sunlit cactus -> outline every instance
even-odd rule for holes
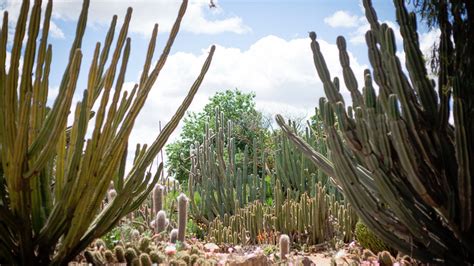
[[[178,229],[172,229],[170,233],[170,242],[172,243],[176,243],[176,242],[178,239]]]
[[[472,42],[450,36],[452,28],[442,33],[439,59],[441,63],[438,84],[429,78],[417,33],[417,21],[414,13],[408,13],[403,0],[394,0],[406,61],[406,73],[398,57],[394,31],[386,24],[380,24],[370,0],[363,0],[370,29],[365,36],[372,70],[365,70],[362,93],[351,67],[345,39],[338,36],[337,43],[345,84],[351,94],[352,106],[348,106],[329,72],[315,32],[310,33],[313,60],[327,98],[321,98],[319,103],[330,152],[329,158],[316,151],[302,139],[294,134],[281,116],[277,116],[277,122],[292,141],[322,170],[340,185],[346,198],[365,224],[389,246],[425,262],[450,265],[474,264],[474,229],[473,194],[474,186],[472,181],[474,150],[474,142],[470,141],[474,127],[472,87],[473,82],[472,69]],[[472,28],[472,20],[465,24],[461,8],[473,9],[448,0],[452,8],[445,7],[441,14],[454,13],[456,26],[453,35],[465,34],[461,28]],[[450,18],[442,18],[443,27],[452,27]],[[447,120],[452,113],[454,126]],[[453,57],[460,63],[452,64]],[[471,56],[462,56],[465,52]]]
[[[163,209],[164,186],[163,188],[163,186],[158,184],[159,185],[156,185],[153,191],[152,197],[153,203],[153,212],[154,214],[158,214],[159,211]]]
[[[53,52],[48,40],[53,4],[52,0],[43,6],[41,0],[32,1],[24,0],[20,8],[13,40],[6,40],[10,37],[8,11],[4,12],[0,35],[0,132],[0,215],[2,221],[0,227],[0,261],[10,264],[56,265],[69,262],[95,239],[105,234],[122,218],[140,205],[156,184],[162,169],[161,164],[153,175],[148,169],[154,159],[178,124],[197,91],[209,67],[216,47],[212,47],[199,75],[173,117],[147,149],[142,149],[129,172],[125,172],[128,140],[136,119],[169,55],[187,6],[188,0],[183,1],[162,53],[153,67],[152,63],[157,38],[158,24],[154,26],[140,79],[132,88],[125,88],[124,81],[131,48],[131,39],[127,37],[132,10],[128,9],[121,27],[117,27],[117,15],[112,18],[104,43],[97,43],[87,73],[85,90],[80,92],[81,99],[72,107],[83,58],[81,47],[86,27],[89,0],[84,0],[77,24],[76,32],[59,87],[59,92],[52,106],[47,106],[49,82]],[[103,209],[102,202],[106,196],[112,180],[117,195]],[[70,112],[72,124],[67,124]],[[11,54],[9,62],[6,57],[7,52]],[[24,64],[20,70],[20,60]]]
[[[164,210],[160,210],[156,216],[155,223],[155,231],[156,233],[160,233],[164,231],[166,227],[167,223],[166,213]]]

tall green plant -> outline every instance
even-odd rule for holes
[[[373,76],[379,89],[377,94],[372,82],[372,71],[366,70],[364,74],[365,83],[361,94],[351,68],[344,38],[338,36],[337,43],[346,87],[351,92],[354,114],[346,110],[346,105],[337,85],[332,81],[315,34],[310,33],[314,62],[327,97],[320,100],[320,107],[331,153],[330,160],[316,151],[291,131],[281,116],[277,116],[277,121],[290,138],[327,174],[334,177],[344,190],[345,197],[357,211],[362,220],[389,245],[426,262],[440,262],[449,265],[472,264],[474,260],[474,239],[472,203],[473,199],[473,184],[471,179],[473,151],[470,138],[474,122],[472,99],[472,59],[457,58],[460,64],[454,64],[445,58],[441,59],[440,76],[438,84],[428,78],[424,59],[419,47],[415,14],[407,12],[402,0],[395,0],[396,14],[403,40],[408,76],[404,73],[396,53],[394,31],[385,24],[379,24],[370,0],[364,0],[366,15],[371,27],[366,36]],[[453,9],[457,31],[463,29],[461,9]],[[453,107],[454,127],[448,123],[449,111],[449,98],[452,90],[453,96]],[[469,55],[473,50],[461,50],[469,46],[459,42],[456,46],[456,57],[463,53]],[[444,47],[454,47],[444,31],[441,37]],[[472,4],[463,8],[474,11]],[[456,34],[454,40],[459,41]]]
[[[70,260],[93,240],[107,232],[125,215],[139,206],[157,182],[161,168],[153,175],[147,169],[179,122],[198,89],[209,66],[216,47],[212,47],[199,76],[190,89],[187,96],[170,121],[149,147],[144,146],[137,155],[133,166],[129,173],[125,174],[127,142],[135,120],[166,61],[178,31],[187,6],[187,0],[183,1],[167,42],[159,59],[153,68],[151,63],[155,49],[158,25],[154,27],[140,80],[129,93],[122,90],[132,41],[127,36],[132,9],[128,9],[114,48],[112,46],[117,20],[114,15],[103,45],[97,42],[82,100],[76,104],[73,123],[67,128],[67,121],[76,87],[82,60],[81,45],[86,26],[89,0],[84,0],[77,26],[76,35],[74,39],[56,100],[52,107],[46,107],[52,50],[47,40],[49,31],[52,8],[52,0],[47,4],[39,43],[37,39],[40,32],[41,14],[41,0],[34,1],[29,20],[30,0],[23,0],[11,48],[10,69],[6,69],[8,26],[8,12],[4,12],[0,38],[0,235],[0,262],[25,265],[62,264]],[[112,179],[117,193],[114,199],[101,210],[101,205]],[[91,137],[85,138],[96,101],[97,109]],[[20,57],[24,62],[20,71]],[[23,47],[26,31],[28,36]]]

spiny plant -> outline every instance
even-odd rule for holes
[[[127,36],[132,10],[128,9],[113,49],[112,44],[116,30],[117,16],[113,17],[104,42],[96,44],[85,89],[82,93],[82,99],[76,105],[72,125],[66,125],[76,89],[82,62],[81,46],[86,26],[89,0],[84,0],[78,22],[75,36],[54,104],[48,108],[47,103],[53,46],[47,43],[53,2],[48,0],[41,27],[42,1],[36,0],[30,11],[30,1],[24,0],[21,6],[12,45],[8,45],[9,27],[8,11],[4,12],[0,35],[0,215],[0,262],[23,265],[63,264],[69,261],[95,239],[106,233],[125,215],[138,207],[150,192],[158,180],[162,166],[153,174],[147,170],[184,114],[198,89],[210,65],[216,47],[212,47],[199,75],[175,114],[150,146],[144,145],[137,154],[130,172],[125,174],[127,143],[136,118],[166,61],[177,34],[187,6],[187,0],[182,2],[179,12],[162,53],[153,68],[152,63],[159,25],[154,26],[140,79],[130,92],[123,89],[132,40]],[[101,205],[112,179],[115,185],[116,195],[103,209]],[[7,53],[11,53],[10,62],[6,61]],[[86,137],[87,130],[92,128],[90,137]],[[90,121],[95,109],[95,121]],[[20,59],[24,63],[20,70]]]
[[[303,140],[291,132],[281,116],[277,116],[277,122],[293,142],[342,187],[344,194],[365,224],[390,246],[425,262],[435,262],[450,265],[472,264],[474,260],[473,191],[472,175],[474,150],[471,138],[474,124],[472,91],[473,77],[472,58],[473,44],[465,38],[472,35],[472,13],[474,6],[455,1],[441,1],[440,20],[442,32],[440,39],[440,69],[438,83],[429,79],[417,33],[416,17],[414,13],[408,13],[403,0],[395,0],[396,16],[400,28],[406,60],[407,75],[398,59],[394,31],[386,24],[380,24],[370,0],[363,0],[370,29],[366,34],[370,63],[374,69],[364,71],[364,86],[361,94],[351,67],[344,37],[337,37],[337,44],[346,87],[351,92],[352,106],[348,108],[339,90],[339,82],[332,80],[314,32],[310,34],[314,62],[327,97],[320,100],[320,107],[331,155],[330,159],[315,151]],[[449,124],[451,92],[454,124]],[[378,95],[372,83],[372,75],[378,87]],[[455,30],[452,40],[451,29]]]

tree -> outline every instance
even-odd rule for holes
[[[216,116],[216,110],[223,113],[226,120],[231,120],[234,124],[234,132],[236,148],[242,152],[247,145],[252,148],[252,142],[255,137],[267,136],[267,131],[268,125],[266,125],[265,120],[261,112],[255,109],[255,93],[244,93],[236,89],[217,93],[211,97],[201,112],[188,112],[187,116],[183,119],[184,123],[183,128],[178,140],[166,146],[166,151],[168,158],[168,171],[175,176],[176,179],[182,182],[188,179],[188,172],[190,168],[189,153],[190,146],[196,142],[202,142],[205,135],[205,125],[209,122],[209,128],[214,128],[214,123],[215,119],[209,119]]]
[[[440,38],[438,82],[429,79],[419,44],[415,14],[407,11],[403,0],[394,0],[397,20],[400,26],[408,73],[404,72],[398,59],[394,31],[386,24],[380,24],[370,0],[363,0],[370,29],[365,35],[372,69],[364,71],[364,86],[361,93],[350,65],[345,39],[338,36],[337,43],[346,87],[351,92],[352,106],[347,106],[339,90],[339,82],[332,80],[314,31],[310,35],[314,63],[324,86],[326,98],[320,98],[320,108],[328,143],[330,158],[315,151],[303,140],[293,133],[281,116],[277,116],[277,122],[293,142],[342,187],[344,194],[365,224],[389,245],[422,261],[450,265],[471,265],[474,261],[474,211],[474,183],[471,178],[474,171],[474,81],[473,55],[474,40],[474,2],[457,0],[447,1],[418,1],[432,4],[430,8],[440,26],[441,34]],[[451,113],[454,119],[454,126],[448,122]],[[372,83],[372,76],[378,88],[377,92]]]

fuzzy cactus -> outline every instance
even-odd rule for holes
[[[163,209],[164,188],[163,186],[158,184],[159,185],[156,185],[153,191],[152,200],[153,198],[153,210],[154,214],[156,214],[161,210]]]
[[[152,263],[151,259],[149,255],[145,253],[141,253],[139,258],[141,266],[151,266],[152,264]]]
[[[290,240],[288,235],[284,234],[283,233],[280,237],[279,242],[280,251],[280,255],[281,259],[286,259],[289,253],[290,247]]]
[[[115,257],[116,257],[118,262],[121,263],[127,262],[126,261],[125,256],[125,252],[123,247],[121,246],[116,246],[114,249],[115,253]]]
[[[137,257],[137,251],[136,253],[135,249],[131,248],[127,248],[125,252],[125,257],[127,264],[132,264],[132,263]]]
[[[160,210],[157,215],[155,221],[155,231],[156,233],[160,233],[164,231],[166,227],[166,222],[167,218],[166,217],[166,213],[164,210]]]
[[[144,237],[140,239],[139,244],[139,250],[142,252],[146,252],[149,247],[151,240],[149,237]]]
[[[395,261],[394,259],[388,251],[383,251],[378,253],[378,261],[380,265],[381,266],[392,266]]]
[[[137,241],[139,240],[140,232],[136,229],[135,229],[131,231],[131,240],[133,241]]]
[[[186,227],[187,219],[187,213],[188,199],[184,193],[181,193],[178,198],[178,236],[177,240],[184,243]]]
[[[90,251],[89,250],[84,252],[84,257],[85,257],[87,262],[90,263],[94,265],[102,265],[103,263],[103,262],[99,253],[98,252]]]
[[[106,250],[104,253],[105,260],[108,264],[113,263],[115,262],[113,252],[109,250]]]
[[[171,229],[170,236],[170,242],[172,243],[176,243],[176,242],[178,238],[178,229],[173,229],[172,231]]]

